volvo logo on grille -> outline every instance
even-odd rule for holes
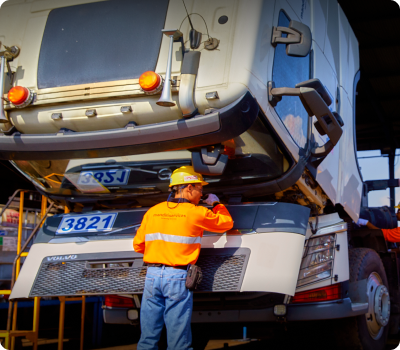
[[[47,257],[47,260],[49,261],[53,261],[70,260],[77,259],[78,256],[76,255],[65,255],[61,256],[57,256]]]

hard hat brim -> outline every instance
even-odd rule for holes
[[[198,180],[198,181],[189,182],[185,182],[173,183],[168,186],[171,187],[180,185],[184,185],[195,184],[199,183],[203,186],[205,186],[209,184],[210,183],[206,183],[208,182]]]
[[[400,209],[400,205],[396,205],[398,206],[394,206],[395,209]]]

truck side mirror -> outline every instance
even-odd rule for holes
[[[268,82],[269,92],[269,101],[274,107],[281,100],[282,96],[299,96],[300,99],[309,116],[311,117],[315,115],[317,119],[315,125],[318,132],[322,135],[326,135],[330,138],[323,146],[315,147],[311,150],[311,155],[318,158],[328,155],[329,153],[338,142],[343,132],[342,128],[343,124],[342,118],[335,112],[331,112],[328,107],[332,102],[331,98],[322,83],[317,79],[312,79],[307,81],[297,84],[295,88],[275,88],[273,82]]]
[[[278,43],[286,44],[286,53],[288,56],[303,57],[307,56],[311,50],[312,38],[311,31],[309,27],[300,22],[292,20],[289,24],[289,28],[283,27],[273,27],[271,43],[275,48]],[[282,37],[283,34],[287,34],[287,37]]]

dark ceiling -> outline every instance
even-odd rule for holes
[[[400,19],[400,7],[396,2],[389,0],[338,0],[339,3],[347,17],[359,43],[360,59],[360,80],[357,87],[356,108],[356,134],[358,150],[383,150],[385,154],[400,147]]]
[[[9,197],[13,194],[15,190],[20,189],[33,190],[35,189],[32,183],[27,179],[18,171],[15,169],[9,161],[1,160],[0,163],[0,182],[1,186],[0,197],[0,203],[4,204],[8,201]]]

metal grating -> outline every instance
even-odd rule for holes
[[[136,293],[142,293],[144,285],[147,267],[97,268],[93,269],[87,268],[86,260],[76,261],[52,262],[48,262],[44,260],[41,266],[38,274],[30,293],[30,297],[37,296],[59,296],[97,294]],[[230,255],[209,255],[199,256],[198,265],[202,268],[203,274],[203,279],[198,288],[199,291],[240,291],[241,284],[244,274],[247,260],[245,255]]]
[[[31,291],[30,296],[59,296],[89,294],[106,294],[123,293],[142,292],[144,284],[146,272],[146,268],[141,267],[135,268],[118,268],[96,269],[86,269],[86,261],[67,261],[69,262],[43,263],[41,267],[37,278]]]
[[[203,274],[203,278],[198,287],[199,291],[240,291],[242,271],[246,260],[246,255],[220,255],[214,256],[206,255],[204,256],[200,256],[197,264],[201,267]]]

